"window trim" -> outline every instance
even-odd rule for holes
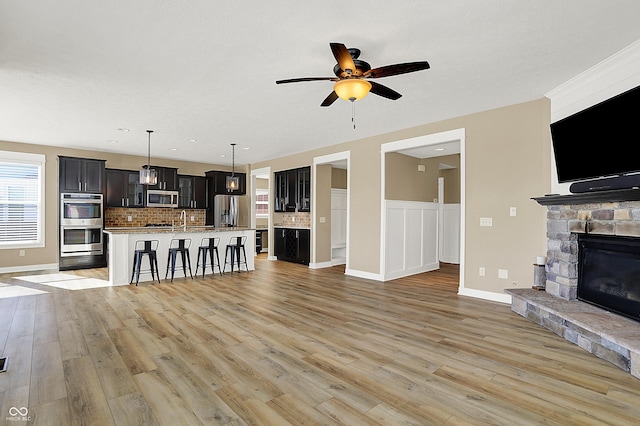
[[[45,247],[45,212],[46,206],[45,201],[45,188],[46,156],[42,154],[38,154],[10,151],[0,151],[0,161],[11,163],[18,163],[35,165],[40,168],[39,177],[39,187],[37,215],[37,223],[38,235],[36,241],[30,242],[19,241],[8,243],[4,243],[0,242],[0,250],[9,249],[23,249]]]

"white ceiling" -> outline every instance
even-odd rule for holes
[[[100,1],[94,0],[0,0],[0,140],[69,147],[147,156],[147,129],[153,129],[151,156],[230,165],[231,143],[237,143],[236,164],[252,163],[506,105],[541,98],[547,92],[640,38],[640,1],[587,0],[435,0],[350,2],[327,0],[316,2],[289,1],[131,0]],[[356,130],[351,125],[351,103],[339,100],[326,109],[318,106],[332,90],[332,82],[324,81],[276,85],[275,80],[298,77],[333,76],[334,61],[328,42],[339,42],[362,49],[361,58],[375,67],[396,63],[428,60],[432,69],[376,80],[404,95],[397,102],[371,95],[356,103]]]

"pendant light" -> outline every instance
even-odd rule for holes
[[[144,168],[139,171],[139,180],[140,184],[147,185],[153,185],[157,184],[157,174],[155,169],[151,169],[150,164],[150,140],[151,134],[154,130],[147,130],[148,136],[148,158],[147,165],[142,167]]]
[[[235,143],[231,143],[232,149],[232,175],[226,177],[226,188],[228,192],[238,191],[239,187],[239,177],[235,176]]]

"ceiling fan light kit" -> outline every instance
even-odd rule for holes
[[[345,79],[337,81],[334,86],[334,90],[341,99],[352,101],[361,100],[368,94],[372,87],[371,83],[363,79],[354,78],[352,79]]]

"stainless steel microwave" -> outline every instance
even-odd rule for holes
[[[147,190],[146,201],[146,207],[178,207],[178,201],[179,191],[152,190]]]

